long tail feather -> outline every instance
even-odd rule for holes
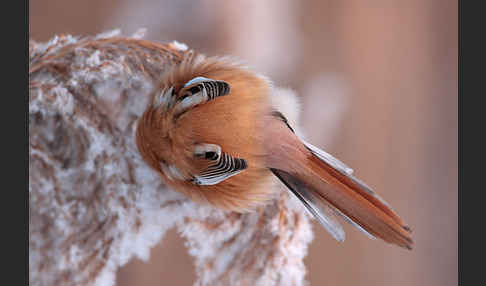
[[[413,246],[410,229],[385,201],[372,191],[368,186],[352,175],[351,169],[335,158],[314,146],[300,139],[287,128],[282,125],[272,124],[268,136],[278,139],[279,144],[269,145],[267,149],[269,154],[268,165],[272,171],[304,204],[309,211],[314,215],[325,229],[341,242],[345,237],[340,232],[340,227],[332,217],[333,213],[340,216],[369,236],[379,238],[387,242],[409,249]]]
[[[396,214],[387,206],[370,194],[359,184],[335,171],[334,169],[314,156],[310,156],[304,164],[305,172],[295,174],[297,178],[310,186],[320,196],[325,200],[328,201],[345,215],[372,235],[380,238],[387,242],[395,244],[410,249],[412,248],[413,242],[410,236],[410,230]]]
[[[315,195],[313,191],[308,189],[306,186],[299,181],[295,179],[289,174],[281,170],[271,169],[275,176],[277,176],[298,199],[303,203],[306,208],[318,221],[337,241],[342,242],[345,240],[345,233],[341,225],[336,218],[336,213],[333,207]]]

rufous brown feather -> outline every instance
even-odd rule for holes
[[[216,207],[239,212],[250,211],[273,197],[273,189],[269,185],[273,173],[296,195],[327,230],[338,240],[345,240],[339,224],[330,216],[337,214],[370,236],[380,238],[387,242],[411,249],[413,244],[409,229],[394,211],[366,185],[354,177],[346,166],[328,154],[297,137],[283,114],[272,106],[269,99],[272,89],[271,83],[263,77],[227,59],[205,57],[194,52],[189,54],[162,77],[145,112],[139,121],[136,140],[140,152],[147,163],[160,174],[167,184],[198,202],[208,202]]]

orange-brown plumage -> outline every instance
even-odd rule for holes
[[[272,175],[265,167],[263,159],[263,126],[261,121],[257,120],[268,108],[269,85],[262,78],[243,68],[226,60],[210,59],[199,60],[198,56],[192,55],[163,76],[158,90],[166,86],[173,86],[177,91],[188,81],[198,76],[227,81],[231,87],[231,94],[198,106],[185,113],[174,122],[174,116],[171,110],[165,113],[157,113],[150,105],[139,122],[137,133],[137,144],[145,160],[164,177],[166,183],[197,201],[206,201],[218,207],[239,212],[247,211],[262,203],[271,196],[271,188],[265,188],[266,177]],[[160,159],[175,165],[180,170],[196,173],[208,165],[193,157],[191,147],[200,142],[217,144],[225,151],[234,156],[244,158],[248,161],[248,169],[216,185],[206,186],[198,186],[186,181],[169,179],[160,167]],[[150,143],[152,147],[143,147]]]
[[[216,207],[239,212],[249,211],[271,198],[273,189],[268,184],[273,172],[298,197],[336,239],[344,239],[339,226],[331,217],[332,213],[340,215],[366,233],[402,247],[411,248],[412,242],[409,229],[393,210],[366,186],[346,171],[346,166],[297,137],[283,115],[272,107],[269,100],[272,90],[271,84],[261,76],[225,59],[208,58],[189,52],[185,59],[164,75],[154,92],[150,103],[139,122],[137,130],[137,145],[145,161],[160,174],[167,184],[198,202],[208,202]]]

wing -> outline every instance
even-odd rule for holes
[[[226,153],[222,152],[220,146],[213,144],[201,144],[196,146],[194,153],[196,157],[202,158],[210,161],[209,166],[199,174],[193,176],[192,182],[197,185],[215,185],[247,169],[248,165],[246,159],[236,158]]]
[[[179,116],[191,108],[197,105],[213,100],[218,97],[227,95],[230,91],[230,87],[228,83],[221,81],[210,79],[203,77],[196,77],[185,84],[179,93],[181,95],[178,99],[179,102],[175,105],[175,115]]]

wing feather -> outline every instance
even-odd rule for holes
[[[246,160],[240,158],[236,158],[224,152],[220,152],[220,153],[217,157],[213,157],[213,164],[212,164],[199,174],[194,176],[192,180],[194,184],[199,185],[214,185],[219,183],[233,176],[238,174],[243,171],[248,167]]]
[[[180,115],[195,106],[215,99],[218,97],[227,95],[230,91],[230,85],[224,81],[215,80],[203,77],[196,77],[186,83],[179,93],[180,94],[179,101],[175,107],[175,112],[176,116]]]

